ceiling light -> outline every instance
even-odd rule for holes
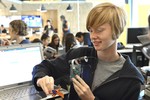
[[[47,11],[44,5],[42,3],[40,11],[42,12],[46,12]]]
[[[17,11],[16,7],[12,4],[12,6],[11,6],[9,11],[12,12],[17,12]]]
[[[69,4],[67,8],[65,9],[68,11],[72,11],[72,8],[70,4]]]

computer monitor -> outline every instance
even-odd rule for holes
[[[132,48],[134,44],[135,45],[137,46],[141,44],[141,43],[137,37],[137,36],[142,35],[144,35],[148,33],[148,27],[130,27],[128,28],[127,29],[127,46],[130,47],[131,46]]]
[[[42,27],[42,17],[39,15],[22,15],[21,17],[21,21],[22,20],[26,23],[29,28],[38,28]]]

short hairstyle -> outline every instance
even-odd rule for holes
[[[50,37],[49,36],[49,35],[44,33],[43,35],[42,33],[41,40],[41,41],[45,40]]]
[[[65,16],[63,15],[60,16],[61,19],[65,19]]]
[[[3,23],[1,26],[2,27],[4,27]]]
[[[109,23],[111,27],[113,33],[112,38],[114,39],[118,38],[123,31],[126,24],[126,14],[124,10],[122,8],[118,7],[115,5],[111,3],[102,3],[98,5],[93,8],[89,13],[87,18],[86,27],[88,31],[91,28],[89,27],[94,27],[96,28],[106,23]]]
[[[49,20],[47,20],[47,22],[52,22]]]
[[[77,32],[75,36],[76,37],[81,38],[82,35],[83,37],[83,33],[81,32]]]
[[[21,36],[25,36],[28,35],[27,29],[27,25],[24,21],[20,20],[14,20],[12,21],[8,24],[12,27],[12,31],[18,32],[17,33],[17,35]]]

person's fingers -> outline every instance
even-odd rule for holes
[[[87,87],[88,86],[84,81],[82,78],[77,75],[74,77],[79,81],[82,86],[86,86]]]
[[[40,78],[42,79],[38,79],[38,83],[37,83],[39,87],[41,87],[45,94],[49,94],[49,92],[45,84],[44,78]]]
[[[54,81],[53,77],[46,76],[44,77],[40,79],[39,79],[37,84],[42,88],[46,95],[50,94],[54,88]]]
[[[77,78],[73,78],[73,84],[74,84],[80,89],[77,91],[82,90],[80,91],[85,91],[84,84],[83,86]]]
[[[51,77],[47,77],[45,81],[46,81],[46,85],[48,89],[49,92],[52,93],[52,91],[54,88],[54,79]]]
[[[72,78],[73,83],[74,87],[74,88],[78,94],[83,94],[82,90],[79,86],[80,83],[74,78]]]
[[[45,82],[42,86],[42,88],[46,95],[50,94],[49,90]]]
[[[82,94],[86,92],[88,89],[89,91],[89,86],[85,83],[83,79],[77,75],[76,75],[74,79],[73,78],[73,82],[78,88],[76,89],[80,89],[78,91]]]

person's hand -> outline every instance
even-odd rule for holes
[[[95,98],[95,97],[89,87],[84,81],[82,78],[77,75],[76,74],[75,78],[72,78],[74,88],[81,100],[94,100]]]
[[[11,45],[11,41],[10,41],[7,39],[1,39],[1,46],[4,46]]]
[[[37,81],[37,86],[41,87],[45,93],[47,95],[51,93],[52,93],[52,91],[54,88],[54,81],[53,77],[46,76],[42,78],[39,78]]]

